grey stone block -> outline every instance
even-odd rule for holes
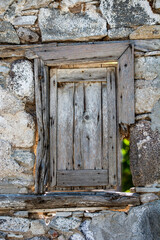
[[[68,232],[70,230],[75,229],[79,227],[81,223],[81,220],[79,218],[73,217],[66,218],[62,217],[56,217],[52,219],[49,225],[49,227],[55,229],[55,230],[59,230],[63,232]]]
[[[33,43],[38,41],[39,39],[39,38],[38,34],[29,29],[21,27],[17,30],[17,33],[19,37],[20,38],[22,43],[28,42]]]
[[[15,30],[11,24],[12,23],[10,23],[6,21],[0,21],[0,43],[7,43],[18,44],[20,43],[19,38]]]
[[[98,14],[94,14],[90,15],[86,13],[84,14],[78,14],[64,13],[62,14],[59,10],[53,9],[42,8],[41,10],[40,8],[39,19],[39,25],[41,32],[42,36],[42,40],[43,42],[60,40],[71,40],[69,39],[76,40],[80,40],[93,38],[101,38],[107,35],[106,21],[99,15]]]
[[[156,14],[153,13],[148,1],[146,0],[131,0],[133,1],[125,0],[102,0],[100,6],[101,11],[103,15],[107,20],[111,28],[118,27],[126,27],[144,25],[148,25],[158,23],[160,22],[160,15]]]
[[[136,186],[144,186],[148,184],[152,184],[159,179],[160,179],[160,134],[158,130],[154,131],[151,128],[151,123],[147,121],[140,121],[135,125],[131,127],[130,132],[130,163],[132,175],[133,184]]]
[[[10,74],[10,80],[8,84],[8,86],[10,90],[24,101],[33,102],[34,100],[34,86],[33,71],[33,67],[31,62],[27,60],[18,60],[13,62],[12,62]]]
[[[152,240],[150,239],[159,240],[160,238],[160,201],[156,201],[154,202],[131,208],[128,214],[121,212],[108,211],[106,214],[92,218],[92,220],[89,226],[90,231],[93,233],[94,240],[131,240]]]

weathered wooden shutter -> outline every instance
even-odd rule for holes
[[[34,62],[35,85],[35,93],[36,107],[36,111],[38,130],[38,142],[36,158],[36,163],[35,184],[35,192],[38,193],[42,193],[45,191],[48,184],[49,178],[49,82],[48,67],[45,66],[42,60],[38,59],[35,59]]]
[[[87,69],[51,69],[50,90],[50,119],[51,123],[50,136],[50,157],[51,165],[50,170],[51,186],[67,187],[84,186],[113,186],[117,183],[116,136],[116,87],[115,68],[89,68]]]

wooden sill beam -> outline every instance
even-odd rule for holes
[[[112,192],[107,192],[103,191],[103,192],[61,192],[49,193],[42,195],[36,195],[14,194],[0,194],[0,210],[24,210],[41,209],[45,209],[68,208],[91,207],[107,207],[111,208],[118,207],[125,207],[129,205],[134,206],[140,205],[139,194],[126,193]]]

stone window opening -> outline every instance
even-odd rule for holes
[[[83,44],[54,47],[35,51],[39,58],[34,60],[35,78],[36,109],[37,117],[39,140],[37,150],[36,176],[35,193],[42,193],[46,192],[68,190],[89,191],[97,189],[115,189],[120,190],[121,182],[121,140],[128,132],[130,124],[134,123],[134,91],[133,68],[133,45],[109,43],[111,44]],[[88,71],[92,71],[96,69],[95,73],[104,69],[109,69],[109,72],[115,71],[114,77],[115,93],[111,94],[111,101],[108,105],[110,109],[112,103],[112,98],[114,94],[115,105],[110,110],[112,115],[113,108],[116,114],[110,122],[112,131],[115,131],[114,143],[108,144],[108,148],[110,148],[110,166],[105,171],[102,166],[101,173],[91,166],[98,178],[93,177],[93,173],[84,169],[84,173],[81,171],[71,171],[71,169],[75,170],[73,166],[63,169],[63,159],[61,165],[62,169],[56,165],[57,150],[58,140],[53,138],[58,135],[62,142],[65,132],[59,133],[55,126],[56,121],[55,115],[61,114],[60,108],[64,111],[67,106],[62,102],[66,95],[62,90],[62,98],[57,100],[60,107],[54,106],[57,104],[52,104],[58,96],[53,94],[55,88],[60,89],[71,84],[75,86],[70,91],[76,91],[74,80],[66,79],[70,71],[74,74],[84,73],[84,69]],[[86,180],[91,179],[98,182],[94,184],[90,183],[86,186],[82,181],[88,174],[89,178]],[[104,177],[108,171],[109,184],[104,184]],[[63,151],[58,153],[62,160],[65,151],[64,144],[62,144]],[[67,130],[62,119],[62,125],[58,126],[60,130],[63,126]],[[88,121],[90,116],[86,114],[85,121]],[[76,107],[74,106],[73,111],[75,116]],[[110,73],[110,80],[108,83],[112,82]],[[113,140],[111,135],[108,139]],[[116,144],[116,151],[113,150]],[[71,165],[73,160],[70,157]],[[77,80],[79,85],[81,81]],[[115,126],[112,125],[115,120]],[[73,76],[78,79],[77,75]],[[80,168],[79,164],[76,168]],[[79,184],[75,183],[79,180]],[[116,162],[112,164],[113,160]],[[89,82],[92,82],[90,78]],[[112,85],[110,91],[112,90]],[[57,92],[61,90],[56,90]]]

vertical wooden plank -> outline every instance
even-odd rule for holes
[[[39,182],[40,174],[39,170],[41,162],[43,147],[43,126],[42,117],[42,113],[41,108],[42,110],[41,101],[41,90],[40,92],[41,87],[40,78],[39,80],[40,72],[40,59],[35,59],[34,62],[34,67],[35,85],[35,95],[36,109],[36,113],[38,128],[38,142],[36,158],[36,163],[35,180],[35,193],[39,193]]]
[[[109,165],[108,152],[108,127],[109,129],[108,122],[108,108],[107,85],[107,80],[106,78],[106,83],[102,83],[101,95],[102,109],[101,114],[102,112],[102,118],[101,116],[102,124],[101,122],[102,134],[101,144],[102,150],[102,169],[108,169]]]
[[[36,167],[35,188],[35,192],[38,193],[43,193],[48,183],[48,172],[49,158],[48,154],[49,150],[49,142],[48,144],[49,136],[49,130],[48,126],[49,120],[49,106],[48,81],[48,71],[47,67],[45,67],[43,62],[39,59],[35,59],[34,63],[35,83],[35,90],[36,108],[36,112],[38,128],[38,134],[39,138],[38,143],[36,161]]]
[[[82,124],[83,124],[82,135],[83,156],[84,162],[84,169],[101,169],[101,83],[86,83],[85,82],[83,92],[84,90],[83,96],[84,106]]]
[[[135,122],[135,116],[134,97],[134,62],[133,47],[134,46],[130,45],[119,59],[119,63],[118,66],[119,70],[118,85],[118,89],[117,87],[118,92],[117,99],[119,116],[118,116],[120,125],[121,124],[131,124]]]
[[[49,179],[49,133],[50,129],[49,124],[49,74],[48,67],[43,65],[45,64],[42,61],[41,64],[43,69],[44,79],[41,84],[42,88],[42,110],[43,118],[44,136],[44,141],[43,145],[44,151],[44,158],[43,162],[44,166],[42,169],[42,175],[43,181],[42,192],[45,191],[46,186],[47,187]]]
[[[50,72],[50,111],[50,186],[52,187],[56,185],[56,178],[57,160],[57,69],[51,69]]]
[[[112,186],[116,185],[117,181],[117,175],[116,152],[117,147],[116,144],[116,129],[117,125],[116,120],[116,98],[115,79],[115,69],[113,68],[107,68],[107,87],[108,105],[108,145],[109,163],[109,182],[111,186]]]
[[[121,150],[122,146],[122,142],[121,138],[120,133],[118,130],[118,123],[117,126],[117,191],[121,191],[122,179],[122,165],[121,167],[122,163],[122,155]]]
[[[84,97],[83,84],[81,83],[76,83],[75,86],[75,100],[74,104],[75,112],[75,117],[74,122],[75,120],[74,127],[74,166],[75,170],[77,170],[84,169],[83,152],[83,140],[82,136],[83,126],[83,121],[84,103]]]
[[[57,137],[57,141],[58,145],[57,148],[57,152],[58,170],[69,170],[73,169],[73,165],[74,161],[73,156],[73,109],[74,89],[74,84],[72,83],[68,83],[66,84],[62,83],[58,83],[58,110]]]
[[[122,179],[122,155],[121,151],[122,145],[122,140],[120,130],[119,117],[119,110],[120,110],[118,106],[118,102],[117,104],[117,191],[121,191]],[[118,91],[119,75],[119,68],[117,68],[116,71],[117,75],[116,73],[117,79],[116,84],[117,96],[117,100],[118,98]]]

